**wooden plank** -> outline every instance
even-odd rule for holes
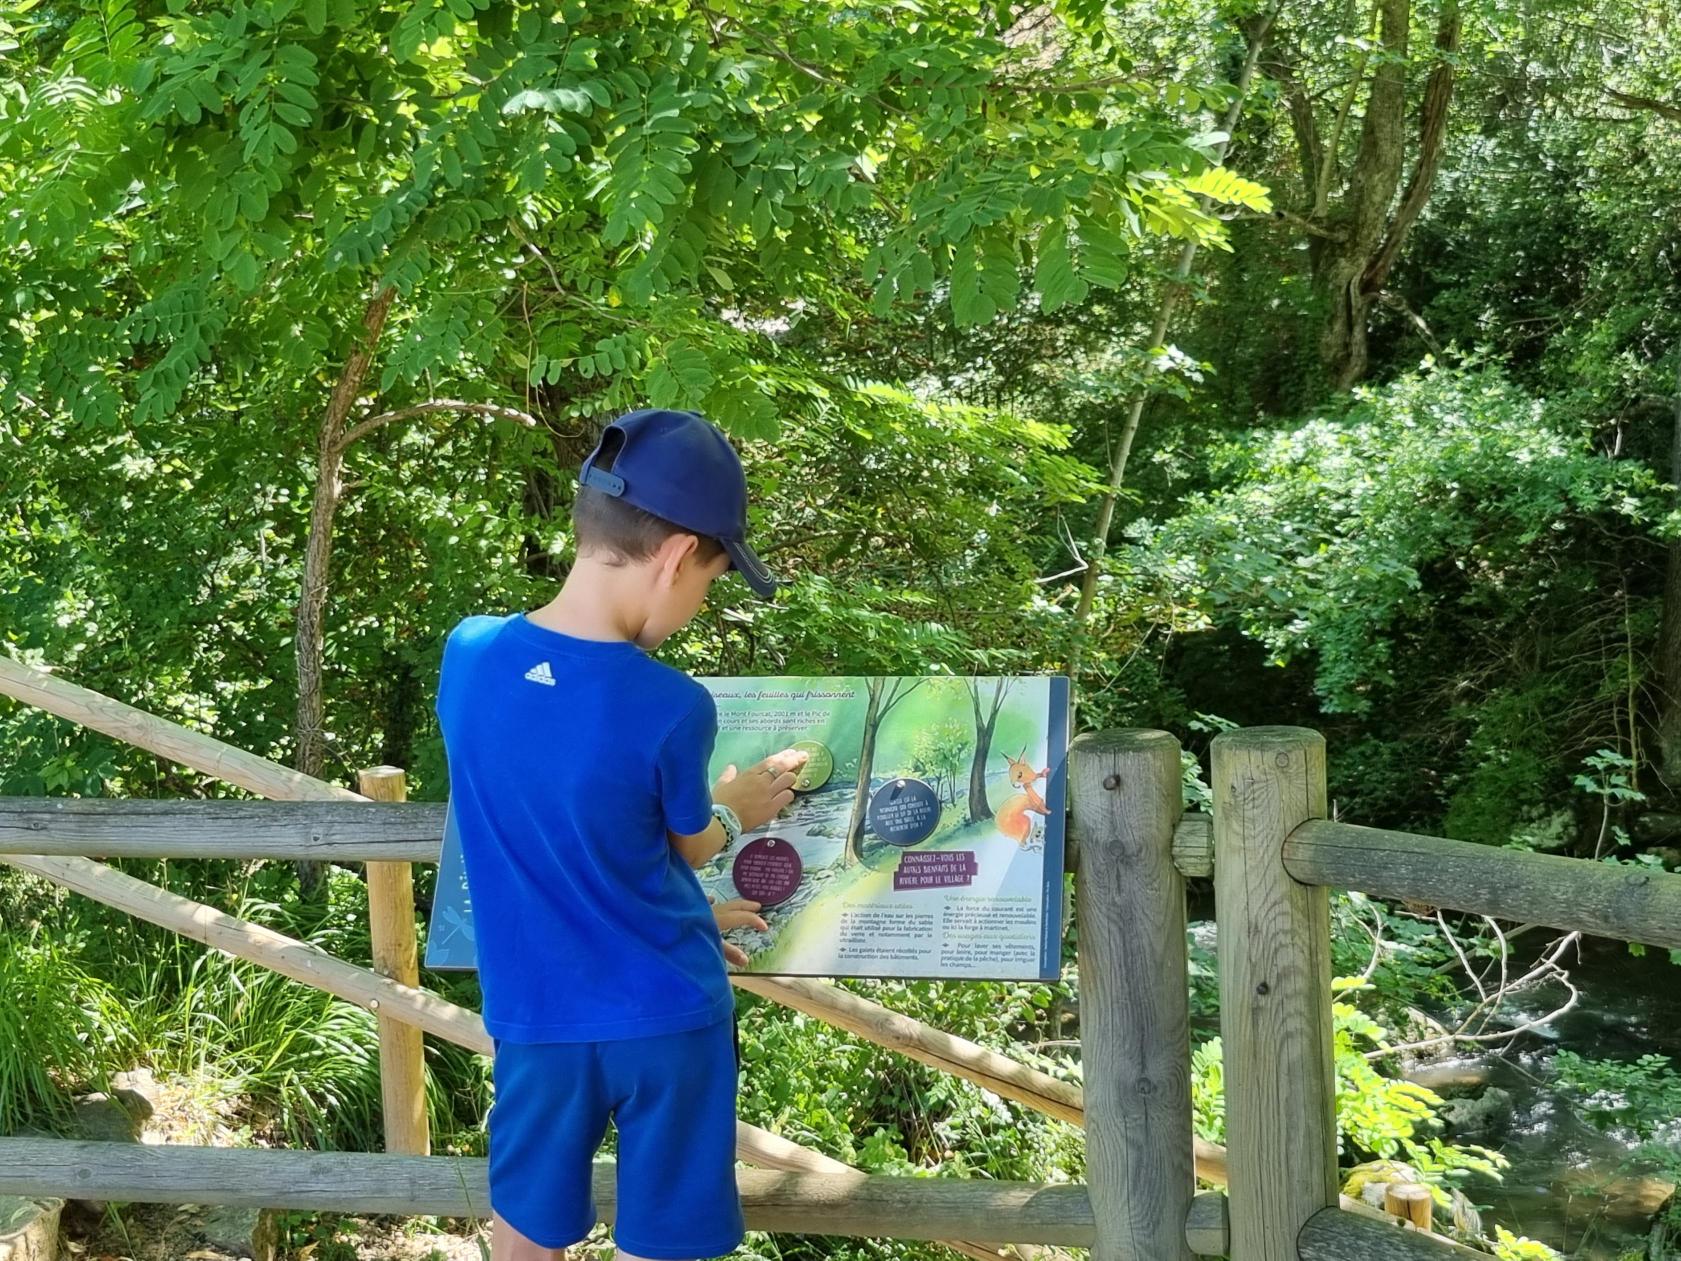
[[[349,789],[322,781],[183,726],[59,678],[48,671],[25,665],[0,653],[0,693],[266,797],[290,800],[363,800]]]
[[[1384,1198],[1384,1212],[1405,1220],[1424,1231],[1432,1230],[1434,1202],[1429,1188],[1419,1183],[1393,1183],[1386,1186]]]
[[[0,693],[34,705],[263,796],[281,800],[367,802],[360,795],[310,777],[207,736],[0,656]],[[739,1158],[765,1167],[819,1172],[845,1170],[849,1166],[763,1130],[737,1122],[737,1150]],[[104,886],[89,875],[112,870],[79,858],[7,858],[0,854],[0,862],[71,865],[58,870],[89,882],[82,891],[99,898],[91,889]],[[459,1028],[452,1017],[449,1032],[415,1020],[424,1029],[489,1055],[489,1041],[478,1018],[468,1011],[473,1028]],[[985,1244],[949,1239],[945,1245],[978,1261],[997,1261],[998,1250]],[[465,1011],[419,990],[430,1002],[434,1016]],[[290,945],[295,962],[318,963],[303,952],[313,949],[275,934]],[[189,920],[201,913],[218,915],[212,908],[186,901]],[[405,1015],[407,998],[389,1004],[392,1015]],[[38,866],[31,869],[54,880],[49,868]],[[323,952],[314,952],[322,959],[332,959]]]
[[[446,808],[440,803],[282,802],[255,800],[0,799],[0,853],[154,858],[327,859],[338,861],[437,861]],[[1080,1088],[822,980],[738,975],[731,977],[739,988],[849,1030],[865,1040],[972,1081],[1002,1096],[1080,1126],[1085,1122]],[[1224,1185],[1224,1148],[1197,1140],[1197,1177],[1217,1185]]]
[[[1681,875],[1642,867],[1612,866],[1580,859],[1523,852],[1422,835],[1319,821],[1297,828],[1283,847],[1285,867],[1302,883],[1353,890],[1465,912],[1671,949],[1681,949]]]
[[[421,1030],[384,1013],[379,1018],[383,1132],[386,1152],[422,1156],[430,1154],[429,1127]],[[409,987],[419,987],[419,965],[412,869],[407,862],[374,861],[366,865],[372,958],[375,972]],[[363,795],[376,802],[402,802],[407,798],[406,776],[400,768],[384,766],[361,770],[358,786]]]
[[[269,859],[436,862],[440,853],[445,811],[443,803],[369,803],[354,801],[172,800],[0,798],[0,852],[93,857]]]
[[[1207,1191],[1195,1195],[1185,1226],[1186,1243],[1192,1252],[1200,1256],[1225,1257],[1229,1251],[1229,1222],[1226,1195],[1217,1191]]]
[[[1298,1242],[1299,1261],[1399,1261],[1493,1261],[1488,1254],[1436,1235],[1422,1232],[1396,1218],[1388,1218],[1374,1211],[1356,1212],[1347,1208],[1327,1207],[1304,1223]]]
[[[492,1044],[478,1015],[425,990],[405,985],[333,956],[322,949],[139,880],[90,860],[72,857],[39,857],[17,855],[0,857],[0,862],[37,874],[109,906],[320,989],[374,1012],[396,1015],[422,1029],[483,1054],[491,1054]]]
[[[478,1015],[425,991],[409,987],[339,959],[318,948],[145,883],[86,859],[10,856],[0,861],[45,877],[97,900],[239,957],[247,959],[379,1013],[394,1015],[438,1036],[487,1056],[493,1045]],[[764,1168],[813,1173],[854,1173],[850,1166],[764,1130],[737,1121],[737,1154],[740,1159]],[[966,1240],[947,1240],[945,1245],[978,1261],[998,1261],[997,1248]]]
[[[731,979],[737,987],[853,1032],[864,1040],[983,1086],[1001,1096],[1077,1125],[1086,1125],[1082,1090],[996,1052],[905,1015],[825,981],[799,978],[773,978],[737,973]],[[1218,1186],[1226,1183],[1226,1151],[1220,1146],[1196,1138],[1192,1144],[1197,1178]]]
[[[309,801],[239,802],[29,801],[0,803],[0,853],[153,857],[308,858],[435,861],[441,843],[443,806],[435,804],[369,806],[357,795],[314,780],[218,741],[27,667],[0,659],[0,694],[11,695],[258,793]],[[968,1044],[925,1026],[912,1033],[903,1017],[863,998],[829,1000],[814,984],[745,976],[735,978],[742,988],[838,1024],[868,1039],[975,1081],[1002,1095],[1081,1124],[1077,1090],[995,1054],[965,1055]],[[1214,1184],[1224,1183],[1224,1150],[1199,1140],[1196,1149],[1198,1176]]]
[[[1214,873],[1214,857],[1212,819],[1205,813],[1187,813],[1180,822],[1175,832],[1173,847],[1173,861],[1180,873],[1187,878],[1211,878]]]
[[[1085,1123],[1081,1089],[989,1049],[892,1010],[828,982],[797,978],[772,978],[737,973],[731,977],[737,987],[802,1012],[849,1031],[874,1044],[899,1053],[940,1070],[959,1075],[1002,1096],[1077,1125]]]
[[[1114,731],[1082,736],[1069,751],[1072,808],[1082,821],[1083,847],[1077,890],[1077,903],[1088,1180],[1097,1233],[1093,1261],[1190,1261],[1185,1229],[1195,1192],[1193,1167],[1185,889],[1172,860],[1173,834],[1180,815],[1182,771],[1178,741],[1161,731]]]
[[[110,1201],[213,1204],[366,1214],[484,1217],[489,1211],[485,1160],[376,1154],[164,1146],[0,1138],[0,1192]],[[982,1230],[1011,1242],[1089,1246],[1095,1233],[1085,1187],[958,1179],[882,1177],[858,1173],[794,1174],[765,1170],[741,1170],[739,1179],[749,1228],[762,1231],[928,1240]],[[594,1192],[603,1221],[611,1221],[615,1204],[615,1166],[603,1161],[596,1168]]]
[[[1299,728],[1265,727],[1221,733],[1213,743],[1215,871],[1232,1255],[1246,1261],[1296,1261],[1296,1239],[1304,1223],[1321,1209],[1338,1204],[1331,1000],[1329,894],[1293,881],[1280,859],[1284,839],[1307,819],[1324,817],[1326,806],[1324,742],[1317,733]]]

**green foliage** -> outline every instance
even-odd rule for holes
[[[1243,630],[1281,667],[1299,660],[1312,670],[1318,706],[1344,719],[1352,759],[1360,774],[1334,762],[1332,775],[1362,803],[1361,817],[1443,823],[1455,837],[1504,842],[1551,800],[1577,760],[1604,743],[1584,734],[1626,724],[1646,669],[1629,647],[1653,630],[1654,607],[1629,596],[1618,559],[1634,538],[1651,544],[1665,517],[1657,480],[1638,463],[1607,457],[1565,409],[1530,396],[1490,368],[1431,366],[1381,387],[1362,391],[1314,420],[1217,446],[1209,459],[1218,487],[1188,498],[1171,519],[1135,526],[1134,562],[1159,588],[1170,585],[1196,599],[1206,621]],[[1603,588],[1621,581],[1624,595],[1608,600]]]
[[[1624,1137],[1631,1143],[1631,1160],[1654,1163],[1667,1177],[1681,1177],[1681,1151],[1675,1143],[1675,1122],[1681,1115],[1681,1075],[1666,1056],[1649,1054],[1627,1061],[1589,1059],[1569,1050],[1561,1050],[1553,1061],[1561,1084],[1575,1096],[1581,1115],[1598,1129]]]
[[[68,1091],[103,1082],[106,1074],[135,1052],[136,1046],[119,992],[78,965],[72,949],[38,925],[26,926],[9,923],[0,926],[0,992],[6,996],[0,1007],[0,1132],[15,1132],[20,1126],[44,1120],[62,1123],[68,1120]],[[10,897],[11,889],[0,882],[0,898]]]
[[[0,971],[9,983],[0,1021],[17,1021],[0,1059],[0,1127],[27,1122],[63,1125],[70,1093],[99,1088],[109,1074],[144,1061],[164,1079],[181,1079],[242,1107],[241,1126],[292,1145],[375,1151],[381,1142],[377,1022],[370,1013],[270,971],[194,944],[105,908],[21,886],[10,876],[0,892],[17,914],[0,934]],[[265,868],[242,880],[230,880],[232,864],[187,864],[143,873],[182,892],[366,966],[370,957],[364,884],[349,872],[334,872],[327,899],[302,902],[285,866]],[[431,1119],[441,1147],[482,1151],[482,1125],[489,1103],[488,1066],[476,1056],[428,1048]]]
[[[1403,1080],[1382,1076],[1365,1057],[1366,1049],[1381,1048],[1388,1038],[1382,1026],[1349,1002],[1333,1004],[1337,1082],[1336,1113],[1342,1164],[1350,1165],[1374,1158],[1403,1160],[1434,1186],[1470,1171],[1493,1175],[1506,1163],[1499,1154],[1478,1146],[1448,1143],[1431,1132],[1442,1125],[1437,1115],[1443,1102],[1433,1091]],[[1193,1124],[1198,1135],[1212,1142],[1223,1142],[1225,1130],[1224,1083],[1218,1038],[1201,1043],[1192,1054]]]
[[[1236,476],[1229,487],[1195,500],[1175,519],[1140,535],[1156,565],[1195,562],[1210,612],[1233,617],[1283,663],[1299,653],[1314,653],[1319,691],[1328,710],[1362,713],[1396,676],[1396,640],[1409,624],[1428,617],[1443,592],[1425,579],[1429,571],[1480,572],[1488,583],[1561,547],[1561,536],[1618,522],[1648,523],[1656,512],[1654,479],[1641,468],[1604,459],[1585,439],[1493,373],[1434,368],[1356,396],[1347,406],[1286,433],[1266,434],[1215,455]]]
[[[980,1087],[860,1042],[833,1027],[761,1000],[748,1000],[741,1010],[743,1070],[741,1117],[873,1172],[1079,1180],[1084,1161],[1077,1129],[1001,1100]],[[901,1012],[1014,1056],[1061,1077],[1078,1080],[1077,1067],[1065,1054],[1035,1054],[1023,1044],[1056,1037],[1056,1013],[1065,1009],[1071,992],[1065,985],[1021,984],[982,986],[953,983],[853,983],[858,991]]]
[[[1501,1261],[1558,1261],[1560,1254],[1546,1244],[1517,1235],[1502,1226],[1496,1226],[1493,1253]]]

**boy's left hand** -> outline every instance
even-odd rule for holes
[[[720,934],[742,927],[750,927],[760,932],[769,931],[766,923],[757,913],[761,906],[758,902],[739,898],[720,903],[713,902],[712,909]],[[736,967],[746,967],[749,963],[749,956],[741,948],[726,940],[722,945],[727,962]]]
[[[730,901],[713,901],[713,920],[717,920],[719,937],[733,928],[750,928],[761,933],[768,933],[770,926],[758,917],[758,902],[732,897]],[[745,968],[748,961],[745,951],[734,942],[725,942],[725,960],[734,967]]]

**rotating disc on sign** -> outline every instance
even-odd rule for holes
[[[829,781],[833,772],[833,756],[825,744],[814,740],[801,740],[791,746],[794,750],[808,754],[807,760],[797,773],[793,790],[803,793],[814,791],[822,787]]]
[[[803,863],[795,847],[781,838],[765,837],[753,841],[744,847],[736,857],[732,868],[732,880],[739,894],[767,909],[787,901],[797,890],[803,877]]]

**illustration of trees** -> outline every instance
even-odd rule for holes
[[[969,751],[970,739],[965,727],[958,722],[950,721],[922,730],[914,743],[911,756],[913,773],[929,778],[941,803],[955,805],[957,801],[957,778]]]
[[[976,822],[992,818],[993,812],[987,799],[986,778],[993,734],[998,715],[1015,680],[1005,678],[996,679],[990,698],[985,696],[985,681],[977,678],[965,680],[973,708],[975,728],[975,746],[969,781],[969,822]]]
[[[880,677],[866,678],[868,703],[863,726],[863,734],[858,763],[857,782],[845,851],[845,866],[855,865],[861,859],[870,793],[870,784],[878,729],[893,708],[921,686],[926,680],[901,678],[890,680]]]

